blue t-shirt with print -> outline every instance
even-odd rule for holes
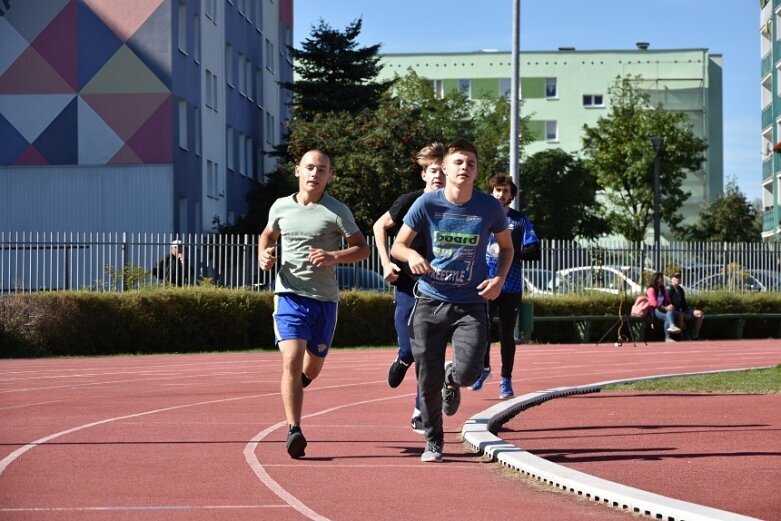
[[[455,303],[469,303],[486,302],[478,293],[477,286],[487,278],[486,251],[490,234],[507,230],[507,221],[503,207],[496,198],[482,192],[474,191],[472,197],[467,203],[460,205],[453,204],[446,199],[444,189],[423,194],[416,200],[404,218],[404,223],[416,232],[428,234],[426,258],[434,271],[419,278],[418,287],[419,292],[434,299]]]
[[[507,216],[508,228],[510,229],[513,246],[518,253],[524,246],[539,242],[531,222],[526,215],[513,209],[509,209]],[[508,274],[501,292],[519,294],[523,292],[523,270],[520,262],[513,262],[508,273]],[[489,245],[487,249],[486,259],[488,267],[488,277],[491,278],[495,276],[498,270],[498,248],[493,233],[489,239]]]

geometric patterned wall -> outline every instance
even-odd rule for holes
[[[171,0],[11,0],[9,9],[0,16],[0,166],[21,165],[71,165],[171,163],[173,159],[173,111],[171,89]]]

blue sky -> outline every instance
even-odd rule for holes
[[[736,178],[741,191],[752,200],[760,197],[762,174],[760,151],[760,93],[759,2],[751,0],[521,0],[521,50],[554,50],[561,46],[571,46],[581,50],[634,48],[637,41],[647,41],[654,49],[707,48],[713,54],[723,54],[724,70],[724,179]],[[327,0],[294,0],[295,47],[309,35],[311,27],[322,18],[333,27],[342,29],[355,18],[363,17],[363,28],[360,39],[362,45],[383,44],[380,52],[452,52],[485,49],[510,50],[512,41],[512,0],[484,0],[480,2],[461,0],[395,0],[389,1]]]

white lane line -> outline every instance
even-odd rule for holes
[[[19,404],[17,405],[0,407],[0,410],[5,410],[30,407],[42,405],[53,403],[58,403],[63,400],[52,400],[50,401],[39,402],[27,404]]]
[[[270,504],[268,505],[129,505],[107,506],[83,507],[58,507],[0,508],[0,512],[71,512],[94,511],[132,511],[187,510],[223,510],[288,508],[290,506],[283,504]]]
[[[260,441],[272,432],[287,425],[286,421],[282,421],[260,432],[245,446],[244,453],[245,458],[250,467],[260,480],[267,488],[300,513],[310,519],[317,521],[330,521],[327,517],[322,516],[308,507],[302,502],[293,496],[271,477],[257,458],[255,451]],[[355,402],[334,407],[303,416],[302,419],[307,419],[326,414],[345,408],[396,399],[411,396],[408,394],[400,396],[385,397],[377,399]]]

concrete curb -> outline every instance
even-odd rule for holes
[[[473,449],[527,476],[554,487],[624,511],[670,521],[701,521],[712,520],[735,521],[757,520],[755,518],[663,496],[593,476],[546,460],[506,442],[495,435],[503,424],[528,408],[539,405],[549,400],[573,395],[600,392],[604,386],[671,377],[722,373],[756,368],[740,368],[736,369],[661,375],[600,382],[581,386],[553,388],[522,395],[514,399],[499,403],[469,418],[462,427],[462,437]]]

